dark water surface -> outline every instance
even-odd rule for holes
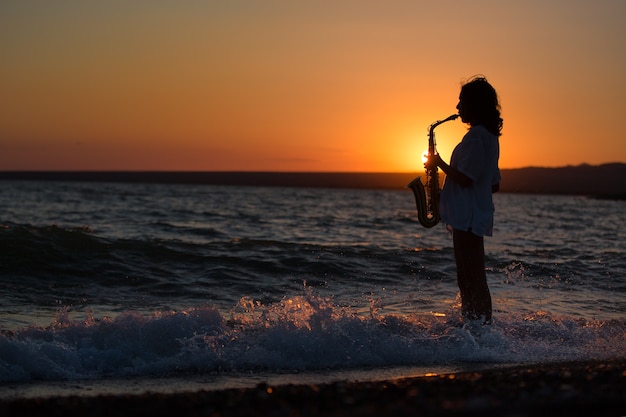
[[[626,349],[626,222],[624,202],[588,199],[582,197],[496,194],[496,235],[486,239],[488,277],[494,302],[494,326],[481,330],[460,322],[451,239],[443,225],[426,230],[417,223],[413,197],[408,191],[382,190],[105,183],[3,181],[0,202],[0,381],[71,380],[141,376],[164,377],[175,374],[262,372],[314,372],[331,369],[347,370],[382,369],[397,366],[454,366],[468,363],[497,364],[555,360],[590,359],[623,356]]]

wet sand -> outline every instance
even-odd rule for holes
[[[161,416],[391,416],[566,416],[626,416],[626,358],[608,361],[548,364],[433,375],[374,382],[355,382],[343,381],[324,384],[297,384],[272,385],[261,383],[251,388],[216,390],[200,390],[192,392],[127,394],[85,396],[81,395],[56,396],[43,398],[20,398],[0,401],[0,416],[130,416],[138,415]]]

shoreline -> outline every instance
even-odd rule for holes
[[[292,383],[275,385],[263,382],[251,388],[234,388],[219,390],[202,390],[187,392],[102,395],[86,396],[76,395],[0,400],[0,415],[43,416],[131,416],[145,413],[154,416],[190,416],[195,415],[220,416],[410,416],[423,414],[428,416],[513,415],[518,416],[565,415],[626,416],[626,358],[609,360],[525,365],[448,373],[374,381],[297,384]]]
[[[224,391],[232,389],[252,389],[260,385],[278,386],[291,385],[327,385],[342,381],[350,383],[392,381],[403,379],[417,378],[435,374],[455,374],[480,371],[497,368],[507,368],[518,365],[514,363],[505,364],[481,363],[457,364],[456,365],[402,366],[330,369],[313,371],[257,372],[239,372],[228,373],[216,372],[184,374],[174,374],[167,376],[134,376],[114,378],[74,380],[61,380],[0,383],[0,403],[4,401],[50,398],[55,397],[83,397],[131,395],[138,396],[146,394],[161,394],[166,395],[204,391]]]

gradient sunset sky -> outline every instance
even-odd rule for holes
[[[105,170],[413,172],[423,169],[420,156],[426,147],[428,125],[455,112],[461,83],[475,74],[484,74],[499,92],[504,120],[500,166],[506,168],[626,162],[626,0],[425,1],[361,0],[270,1],[209,1],[119,0],[93,1],[3,0],[0,4],[0,170]],[[438,149],[446,161],[467,128],[458,120],[437,128]]]

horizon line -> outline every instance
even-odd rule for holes
[[[161,170],[151,169],[11,169],[9,170],[0,170],[0,174],[21,173],[65,173],[67,174],[74,173],[171,173],[253,173],[286,174],[400,174],[398,175],[424,172],[423,170],[405,171],[292,171],[270,170],[179,170],[165,169]],[[500,171],[530,169],[556,169],[586,167],[599,167],[611,165],[626,165],[626,162],[619,162],[606,162],[597,164],[581,163],[576,165],[572,164],[556,166],[535,166],[531,165],[527,166],[511,168],[500,168]]]

